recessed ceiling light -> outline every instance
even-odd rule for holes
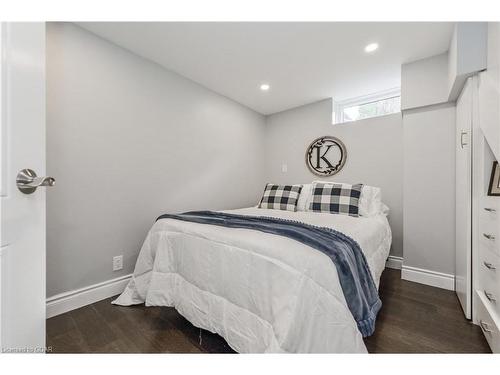
[[[378,43],[369,43],[364,49],[366,53],[370,53],[373,52],[378,49],[379,46]]]
[[[270,89],[270,85],[268,84],[261,84],[260,87],[261,90],[264,91],[268,91]]]

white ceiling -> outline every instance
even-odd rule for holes
[[[371,23],[214,23],[92,22],[79,25],[113,42],[157,63],[206,87],[264,114],[273,113],[329,97],[339,100],[368,94],[400,86],[400,67],[402,63],[438,54],[447,51],[453,28],[453,23],[391,23],[387,22]],[[365,44],[379,42],[380,48],[370,55],[364,52]],[[258,88],[262,82],[270,83],[271,89],[264,93]]]

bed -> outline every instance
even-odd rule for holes
[[[240,353],[366,353],[363,338],[347,305],[335,266],[326,254],[289,238],[247,229],[231,228],[161,218],[153,225],[141,249],[132,278],[125,290],[113,303],[124,306],[144,303],[148,306],[172,306],[194,325],[222,336],[234,350]],[[334,229],[354,239],[359,245],[365,257],[373,280],[377,287],[388,256],[391,242],[391,231],[384,213],[365,218],[314,212],[296,212],[252,207],[222,212],[240,215],[274,217]]]

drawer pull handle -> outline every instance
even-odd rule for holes
[[[492,330],[488,328],[488,324],[484,322],[481,319],[480,321],[480,325],[483,331],[490,333],[492,332]]]
[[[489,269],[490,270],[496,270],[496,267],[492,265],[492,264],[485,261],[483,263],[485,267]]]
[[[495,213],[496,211],[496,209],[492,208],[484,207],[484,210],[491,213]]]
[[[483,233],[483,236],[489,240],[493,241],[495,240],[495,236],[491,234]]]
[[[464,135],[465,137],[468,133],[466,131],[462,130],[461,133],[460,144],[461,142],[461,148],[463,149],[465,145],[469,145],[468,144],[467,142],[464,142]]]
[[[485,290],[484,289],[484,293],[487,299],[491,302],[496,302],[496,299],[495,299],[493,294],[488,292]]]

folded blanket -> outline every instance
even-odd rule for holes
[[[382,305],[365,257],[358,243],[351,238],[333,229],[324,227],[318,227],[300,222],[276,218],[240,215],[208,211],[194,211],[181,214],[166,214],[161,216],[156,220],[169,219],[234,228],[249,229],[282,236],[298,241],[329,256],[336,268],[341,286],[349,309],[352,314],[363,337],[369,336],[374,333],[376,316]]]

